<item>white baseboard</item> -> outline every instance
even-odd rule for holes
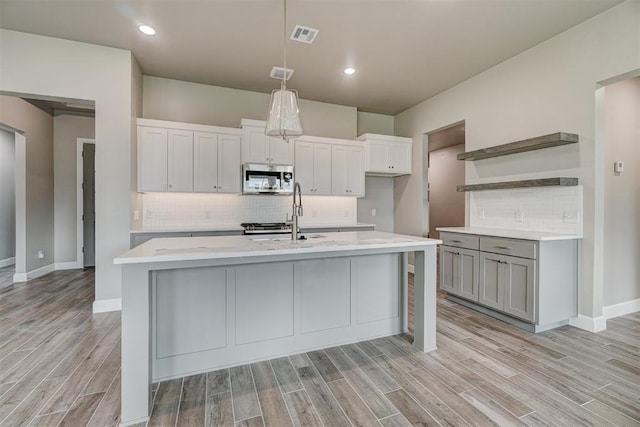
[[[408,272],[414,274],[415,274],[415,266],[410,264],[408,264]]]
[[[14,274],[13,277],[13,282],[16,283],[21,282],[25,282],[28,280],[27,277],[27,273],[22,273],[18,274]]]
[[[116,299],[95,300],[93,304],[93,313],[99,313],[115,311],[121,311],[121,306],[122,306],[120,298]]]
[[[606,318],[603,316],[597,317],[595,318],[582,315],[579,314],[577,318],[570,319],[569,325],[594,333],[600,332],[606,330]]]
[[[84,267],[83,263],[75,261],[71,261],[73,262],[63,262],[55,263],[55,270],[63,270],[76,269],[80,269],[84,268]]]
[[[56,270],[54,264],[49,264],[34,270],[32,270],[26,273],[14,274],[13,279],[14,282],[23,282],[43,276]]]
[[[7,259],[0,260],[0,268],[6,267],[11,265],[15,264],[15,257],[10,257],[12,258],[5,258]]]
[[[604,307],[603,308],[603,316],[605,319],[609,319],[633,313],[640,311],[640,299],[636,299]]]

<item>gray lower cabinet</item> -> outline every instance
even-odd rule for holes
[[[447,232],[440,232],[443,243],[440,248],[440,288],[447,292],[448,298],[531,331],[538,332],[565,324],[577,314],[577,281],[578,245],[576,239],[534,241]]]
[[[480,252],[480,271],[478,287],[479,291],[478,303],[533,323],[535,319],[535,275],[536,264],[535,260],[508,256],[485,252]]]
[[[441,260],[441,289],[453,294],[476,301],[478,300],[478,290],[479,258],[477,250],[473,250],[446,246],[441,246],[440,254]]]

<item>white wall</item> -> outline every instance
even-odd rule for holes
[[[579,177],[584,188],[584,237],[581,246],[579,303],[579,313],[592,319],[602,316],[603,292],[599,277],[597,253],[599,243],[596,231],[600,225],[596,207],[595,154],[595,93],[596,83],[640,68],[640,2],[629,0],[560,34],[397,115],[395,119],[395,134],[413,137],[413,171],[420,171],[422,166],[422,134],[465,119],[466,150],[473,150],[560,131],[578,133],[581,143],[556,148],[466,163],[466,183],[525,179],[537,177],[570,176]],[[396,179],[394,191],[396,200],[395,232],[422,235],[422,174],[415,173],[408,179]]]
[[[15,234],[16,230],[15,215],[16,210],[15,197],[15,150],[14,133],[0,128],[0,262],[15,257]]]
[[[394,117],[388,115],[364,112],[357,112],[357,136],[361,135],[365,133],[371,133],[387,135],[394,135]]]
[[[604,110],[605,116],[605,148],[606,152],[605,171],[604,295],[604,305],[608,306],[634,300],[640,298],[640,119],[640,76],[606,86]],[[624,161],[624,172],[618,174],[614,173],[613,163],[618,160]]]
[[[77,261],[76,234],[77,236],[77,173],[76,169],[77,147],[77,138],[95,138],[95,124],[94,118],[71,115],[58,115],[53,118],[54,170],[54,199],[55,203],[54,214],[55,258],[56,263]]]
[[[135,124],[132,120],[132,55],[128,51],[17,32],[1,29],[0,34],[0,76],[0,91],[95,101],[96,111],[95,128],[96,150],[96,277],[95,296],[97,301],[121,298],[121,268],[112,264],[114,258],[129,248],[131,174],[130,169],[132,138]],[[53,182],[52,172],[49,181]],[[53,237],[53,219],[51,227]]]
[[[266,120],[270,94],[186,82],[148,76],[143,76],[143,118],[230,127],[239,127],[241,118],[261,120]],[[299,106],[304,133],[308,135],[350,139],[355,139],[357,131],[357,108],[300,99]]]
[[[53,174],[53,117],[20,98],[0,95],[0,122],[22,131],[26,137],[25,197],[26,219],[25,254],[17,254],[19,258],[24,255],[24,271],[15,271],[19,273],[26,273],[54,263],[54,197]],[[44,259],[38,259],[38,253],[41,249],[44,253]]]
[[[376,231],[393,232],[394,219],[393,198],[393,182],[394,178],[388,177],[365,176],[365,191],[366,197],[357,199],[357,218],[359,222],[367,223],[376,225]],[[373,215],[372,209],[375,209],[377,215]]]
[[[438,239],[439,233],[434,229],[438,227],[465,226],[465,193],[456,191],[456,186],[464,183],[464,163],[457,160],[457,154],[464,152],[465,148],[464,143],[429,152],[429,161],[428,178],[430,186],[429,203],[429,236]]]

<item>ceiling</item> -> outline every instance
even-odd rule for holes
[[[320,30],[312,45],[287,40],[287,67],[295,70],[289,86],[298,90],[300,98],[356,107],[362,111],[386,114],[396,114],[537,44],[617,4],[623,0],[287,0],[287,39],[296,23]],[[268,77],[273,65],[282,66],[283,18],[283,0],[29,0],[0,0],[0,27],[7,29],[132,50],[139,63],[143,74],[147,75],[267,93],[278,86],[278,82]],[[158,33],[153,37],[145,36],[135,28],[141,23],[152,25]],[[348,76],[341,71],[348,66],[356,68],[356,74]]]

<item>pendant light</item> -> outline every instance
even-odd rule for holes
[[[287,11],[286,0],[284,0],[284,17],[283,40],[283,48],[284,72],[282,77],[280,89],[274,89],[271,95],[270,106],[267,118],[265,133],[270,136],[280,136],[288,142],[291,137],[302,136],[302,128],[299,114],[297,90],[287,89],[286,82],[288,76],[286,62],[286,13]]]

